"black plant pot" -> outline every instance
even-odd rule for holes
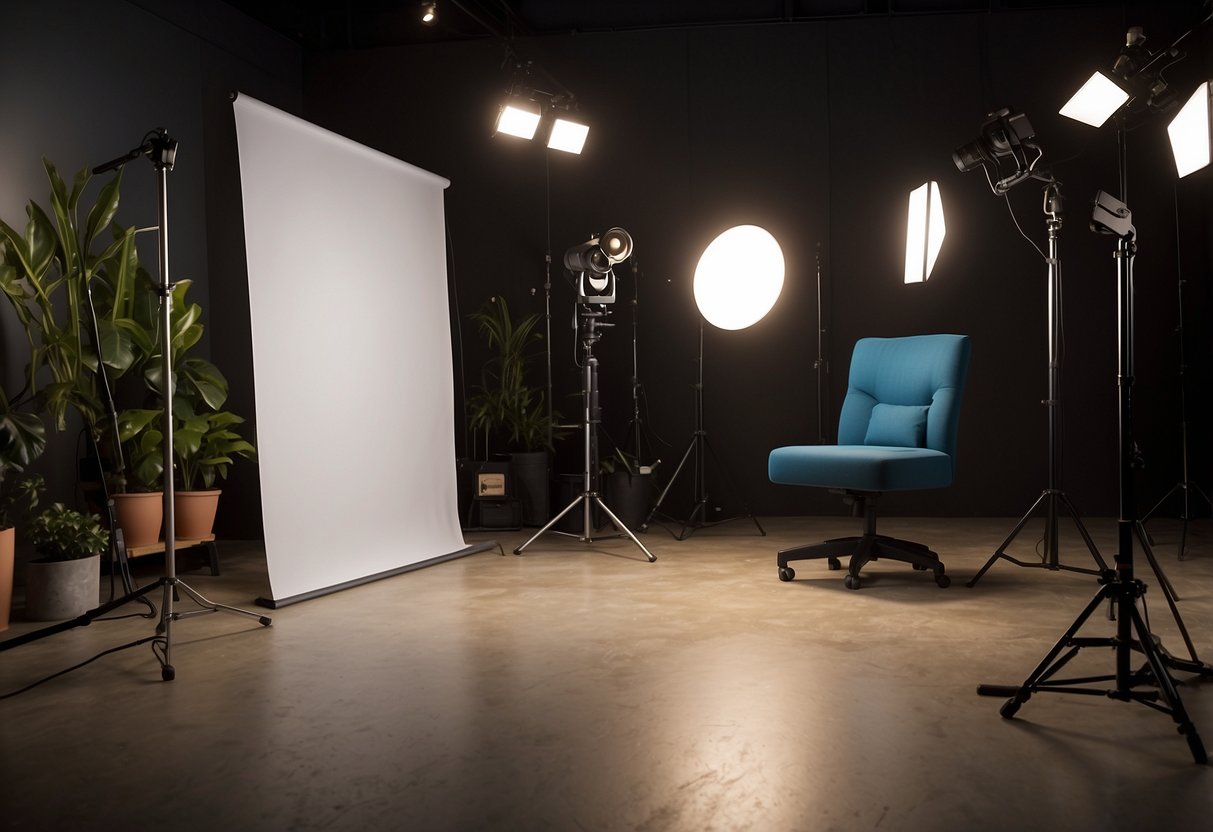
[[[535,452],[515,453],[511,455],[510,460],[516,494],[522,504],[521,516],[523,525],[539,527],[545,525],[550,518],[549,463],[549,454],[545,451]]]
[[[633,532],[637,532],[645,520],[654,500],[652,478],[650,474],[630,474],[627,470],[613,472],[606,476],[606,504],[624,524]]]

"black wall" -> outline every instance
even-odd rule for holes
[[[815,257],[821,246],[828,367],[826,437],[832,436],[853,342],[863,336],[949,331],[973,336],[973,362],[962,420],[959,479],[951,490],[890,498],[886,511],[919,514],[1014,515],[1024,511],[1047,482],[1046,264],[1016,230],[1003,200],[992,195],[980,173],[960,174],[949,159],[952,148],[975,137],[986,113],[1005,105],[1027,113],[1067,197],[1061,244],[1064,288],[1064,487],[1084,514],[1116,511],[1116,279],[1112,240],[1088,231],[1089,204],[1097,189],[1118,193],[1114,129],[1095,130],[1057,115],[1058,108],[1094,69],[1111,65],[1129,24],[1145,25],[1152,48],[1171,42],[1193,22],[1196,5],[866,18],[807,23],[544,37],[519,41],[514,48],[575,91],[594,128],[585,152],[576,158],[491,133],[497,99],[508,82],[497,41],[387,48],[308,56],[304,92],[306,118],[451,179],[448,216],[458,311],[464,315],[492,295],[505,295],[515,310],[540,311],[550,198],[550,247],[557,264],[553,295],[553,357],[558,403],[567,414],[577,414],[571,291],[559,275],[560,254],[595,230],[621,224],[635,236],[639,263],[640,377],[647,392],[646,425],[669,444],[655,446],[668,473],[692,435],[697,321],[690,283],[699,252],[720,230],[742,222],[765,225],[782,243],[788,267],[784,293],[770,316],[748,331],[705,333],[705,396],[710,443],[760,515],[837,511],[836,498],[768,484],[764,471],[769,448],[817,438]],[[1186,277],[1194,478],[1208,475],[1207,384],[1210,190],[1208,171],[1176,184],[1165,136],[1167,117],[1152,119],[1130,133],[1129,200],[1138,228],[1137,432],[1147,463],[1139,488],[1143,503],[1163,494],[1180,477],[1176,263]],[[901,284],[906,194],[932,177],[941,183],[949,234],[934,274],[926,285]],[[606,427],[622,443],[631,411],[630,307],[622,301],[614,307],[616,328],[599,343]],[[1041,187],[1029,182],[1012,191],[1009,200],[1027,236],[1046,247]],[[1212,72],[1207,35],[1188,40],[1192,56],[1167,74],[1185,94]],[[474,385],[484,353],[474,330],[463,329],[464,385]],[[578,471],[577,438],[562,443],[561,468]],[[726,513],[740,504],[723,484],[708,483]],[[621,273],[622,297],[630,298],[634,285],[628,268]],[[1176,259],[1176,200],[1179,206],[1182,259]]]

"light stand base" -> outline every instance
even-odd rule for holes
[[[720,525],[735,520],[746,518],[752,521],[761,535],[766,537],[766,532],[749,508],[748,503],[743,503],[745,513],[722,519],[708,520],[707,515],[710,497],[707,491],[705,479],[705,464],[709,454],[716,465],[731,482],[727,472],[708,439],[706,431],[697,430],[666,485],[661,492],[641,527],[644,532],[659,514],[673,522],[681,522],[683,528],[675,537],[679,540],[685,540],[696,530]],[[680,521],[660,511],[666,496],[688,461],[694,458],[696,468],[694,490],[695,504],[685,520]]]
[[[1101,576],[1109,567],[1100,554],[1073,505],[1064,492],[1056,489],[1045,489],[983,566],[967,584],[971,589],[998,559],[1004,559],[1018,566],[1030,568],[1044,568],[1054,571],[1063,570]],[[1073,521],[1085,544],[1099,568],[1095,569],[1068,566],[1060,563],[1057,548],[1059,507],[1064,508]],[[1049,554],[1046,560],[1038,562],[1022,561],[1008,554],[1006,550],[1042,506],[1047,509],[1045,541]]]
[[[515,555],[519,555],[537,539],[544,534],[549,532],[559,535],[578,538],[582,542],[590,543],[597,539],[606,539],[627,537],[644,553],[649,562],[655,562],[656,558],[606,504],[596,492],[586,491],[579,495],[528,540],[513,550]],[[585,517],[583,532],[581,535],[554,529],[556,524],[580,504]],[[602,510],[619,531],[613,534],[595,536],[590,517],[594,505]]]
[[[1207,764],[1207,755],[1201,739],[1184,706],[1167,668],[1167,659],[1143,620],[1135,602],[1146,591],[1140,581],[1121,581],[1113,573],[1068,629],[1020,686],[982,684],[977,687],[978,696],[1009,696],[999,711],[1003,718],[1011,720],[1033,694],[1044,692],[1079,695],[1101,696],[1127,702],[1138,702],[1172,717],[1178,731],[1187,741],[1195,763],[1202,765]],[[1054,676],[1084,649],[1091,647],[1112,647],[1116,654],[1116,673],[1063,679]],[[1077,633],[1099,606],[1109,601],[1117,611],[1118,635],[1111,637],[1078,637]],[[1142,654],[1147,663],[1135,672],[1128,669],[1132,651]],[[1107,682],[1115,682],[1112,688],[1083,687]],[[1158,690],[1142,691],[1135,689],[1145,685],[1155,686]]]
[[[1178,561],[1186,560],[1186,548],[1189,522],[1193,519],[1191,515],[1191,493],[1195,492],[1212,511],[1213,501],[1195,482],[1183,481],[1175,484],[1147,513],[1141,521],[1144,526],[1176,493],[1182,495],[1181,534],[1178,550]],[[1154,542],[1151,536],[1150,543]]]

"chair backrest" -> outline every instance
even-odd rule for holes
[[[954,461],[961,399],[970,356],[969,336],[949,334],[935,334],[894,338],[863,338],[856,343],[850,368],[848,390],[840,415],[838,441],[840,445],[886,445],[930,448],[948,454]]]

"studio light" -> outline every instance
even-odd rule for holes
[[[424,2],[421,6],[422,12],[421,21],[424,25],[431,26],[437,22],[436,2]]]
[[[784,281],[785,266],[781,248],[773,236],[763,228],[752,225],[740,225],[724,231],[709,244],[701,256],[694,275],[693,286],[696,304],[704,318],[718,328],[729,330],[743,329],[757,323],[771,310],[780,295]]]
[[[612,268],[632,255],[634,245],[630,234],[622,228],[614,227],[603,234],[566,250],[563,261],[565,268],[574,273],[577,283],[578,303],[606,304],[615,302],[615,277]]]
[[[988,115],[977,138],[955,149],[952,154],[953,161],[961,172],[968,172],[980,167],[985,171],[992,190],[998,194],[1004,193],[1016,184],[1032,176],[1043,152],[1035,142],[1034,130],[1024,114],[1015,112],[1008,108],[1003,108]],[[994,179],[1001,173],[1000,160],[1010,159],[1016,170],[1007,176]],[[1029,159],[1029,153],[1033,153],[1035,157]]]
[[[538,103],[513,94],[501,107],[495,129],[495,133],[501,133],[529,140],[534,137],[540,121],[540,108]]]
[[[589,129],[587,125],[563,116],[554,119],[546,147],[575,154],[581,153],[588,135]]]
[[[941,249],[946,232],[938,182],[930,181],[913,190],[909,196],[904,283],[908,284],[925,282],[930,275]]]
[[[1090,78],[1058,112],[1062,115],[1098,128],[1130,99],[1130,94],[1101,72],[1097,71]]]
[[[1196,91],[1183,106],[1167,128],[1176,164],[1178,176],[1183,177],[1209,165],[1213,143],[1213,83],[1206,81],[1197,87]]]

